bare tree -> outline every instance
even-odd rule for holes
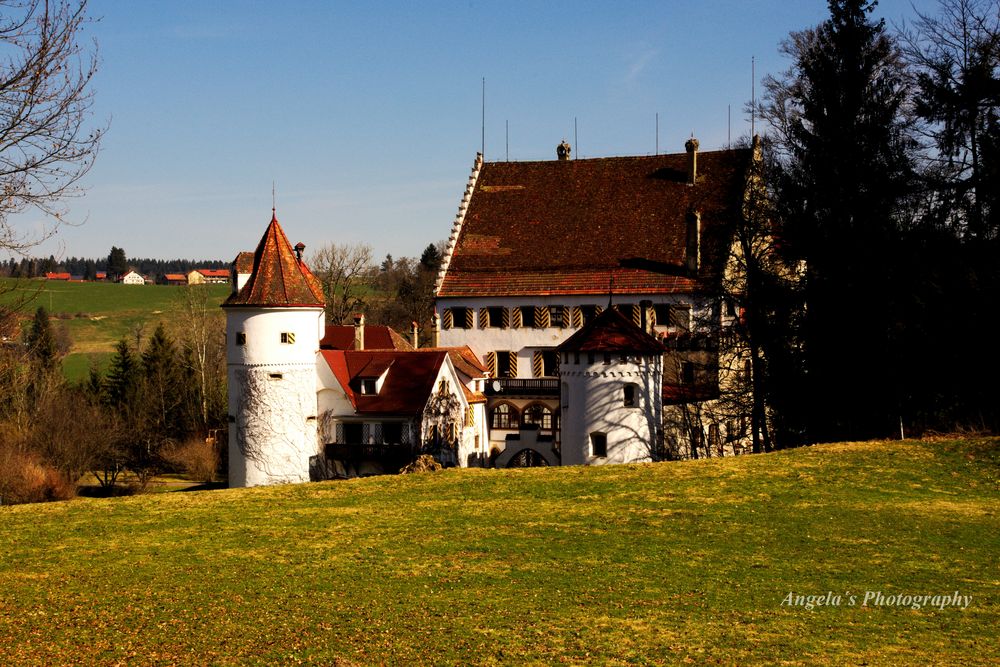
[[[328,321],[334,324],[346,324],[354,312],[364,309],[365,303],[364,292],[371,282],[373,275],[373,252],[370,246],[361,244],[347,245],[330,243],[321,247],[312,255],[309,265],[312,271],[321,283],[326,303],[326,314]]]
[[[41,0],[0,0],[0,41],[5,57],[0,67],[0,221],[0,248],[21,253],[54,234],[65,212],[60,203],[65,197],[79,194],[77,183],[91,168],[103,134],[104,128],[87,129],[87,121],[91,115],[92,97],[89,84],[97,68],[96,50],[85,50],[79,43],[83,26],[87,21],[86,0],[76,2]],[[17,231],[9,217],[31,208],[42,211],[52,223],[34,234]]]
[[[210,293],[206,285],[190,285],[178,290],[180,309],[184,316],[175,329],[174,333],[184,353],[184,361],[197,384],[198,428],[206,434],[211,426],[211,417],[215,409],[226,404],[225,366],[224,317]]]

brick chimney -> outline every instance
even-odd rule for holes
[[[412,330],[412,345],[414,349],[419,349],[419,324],[415,321],[411,321]]]
[[[699,145],[698,141],[693,135],[685,144],[685,148],[688,155],[688,185],[695,185],[697,182],[697,156]]]
[[[695,210],[690,210],[687,216],[686,247],[686,262],[688,271],[692,273],[697,273],[700,268],[700,245],[701,227],[700,212]]]
[[[364,338],[365,318],[363,314],[356,314],[354,317],[354,350],[364,350]]]

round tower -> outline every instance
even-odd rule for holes
[[[324,303],[321,286],[301,259],[302,244],[293,249],[275,217],[271,221],[254,254],[252,272],[241,288],[230,296],[223,305],[227,316],[227,346],[229,413],[229,486],[238,487],[309,481],[310,458],[319,454],[317,434],[316,357],[324,326]]]
[[[563,465],[598,465],[652,460],[661,436],[662,402],[662,344],[617,311],[610,307],[557,348],[560,359],[558,372],[561,388],[561,460]]]

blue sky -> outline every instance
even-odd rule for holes
[[[655,151],[655,116],[658,112],[660,152],[679,152],[693,131],[704,150],[722,147],[727,141],[727,106],[731,104],[733,139],[750,131],[742,110],[751,93],[751,56],[756,56],[758,79],[789,66],[778,54],[778,44],[791,31],[817,24],[827,13],[821,0],[662,0],[658,2],[276,2],[148,2],[92,0],[89,12],[101,20],[87,29],[99,44],[101,67],[95,81],[95,122],[111,121],[101,154],[85,182],[86,196],[69,202],[69,219],[85,224],[67,227],[36,251],[38,255],[104,257],[114,243],[132,257],[231,259],[237,251],[253,248],[270,218],[272,180],[276,184],[278,216],[293,243],[302,240],[310,250],[325,242],[371,244],[377,256],[417,256],[427,244],[447,237],[481,137],[481,78],[486,77],[486,159],[505,160],[505,123],[509,123],[509,157],[513,160],[553,159],[560,139],[573,140],[574,116],[578,125],[577,157],[647,154]],[[882,0],[876,14],[892,22],[911,16],[910,0]],[[29,214],[16,221],[25,230],[39,222]],[[933,8],[933,0],[920,0],[917,8]]]

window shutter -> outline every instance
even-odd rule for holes
[[[518,373],[517,364],[517,355],[515,351],[510,351],[507,353],[509,356],[509,377],[517,377]]]
[[[595,317],[600,315],[603,311],[603,307],[599,305],[596,305],[594,309],[594,313]]]
[[[479,309],[479,324],[480,328],[486,328],[492,325],[489,320],[489,311],[487,307],[483,307]]]
[[[497,377],[497,353],[492,351],[487,353],[485,362],[491,378]]]
[[[474,407],[468,406],[466,413],[466,417],[465,424],[467,427],[471,427],[475,425],[475,420]]]
[[[532,354],[532,367],[533,377],[538,378],[543,377],[543,352],[539,350],[535,350]]]
[[[651,329],[656,323],[655,309],[651,306],[647,306],[646,313],[647,323]]]
[[[571,316],[572,320],[571,325],[574,328],[581,328],[583,325],[583,316],[582,309],[578,306],[572,306]]]
[[[472,308],[465,308],[465,328],[470,329],[474,328],[474,312]]]
[[[637,327],[641,327],[641,315],[642,307],[637,304],[632,304],[632,310],[631,317],[633,322]]]
[[[550,326],[550,311],[548,306],[539,306],[535,308],[535,316],[536,326],[542,328],[546,328]]]
[[[504,328],[512,327],[515,328],[521,328],[522,322],[521,310],[519,307],[507,308],[505,307],[503,311],[504,324]]]
[[[453,316],[452,309],[448,308],[443,311],[442,322],[442,329],[447,330],[453,328]]]

